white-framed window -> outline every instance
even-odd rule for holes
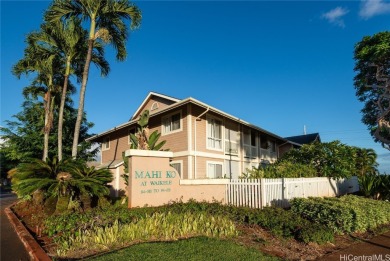
[[[183,169],[183,161],[181,160],[175,160],[177,161],[172,161],[170,162],[170,166],[174,168],[179,175],[181,177],[182,177]]]
[[[166,116],[162,118],[162,135],[170,134],[173,133],[177,132],[182,131],[182,115],[181,111],[179,111],[174,113],[173,113]]]
[[[222,121],[218,119],[211,117],[207,117],[207,149],[218,150],[222,150]]]
[[[107,137],[103,139],[102,146],[102,151],[107,150],[111,149],[110,148],[110,139],[111,138]]]
[[[159,108],[159,104],[156,102],[154,102],[151,106],[150,112],[151,111],[153,111],[158,109]]]
[[[129,131],[128,140],[128,144],[130,144],[131,146],[132,142],[130,136],[130,134],[135,134],[136,132],[136,128],[130,128]]]
[[[221,162],[214,162],[208,161],[206,162],[207,166],[207,177],[210,178],[223,178],[223,163]]]

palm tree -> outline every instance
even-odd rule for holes
[[[41,26],[41,32],[35,35],[35,40],[41,44],[47,46],[56,51],[63,64],[64,76],[58,120],[58,157],[60,161],[63,157],[62,153],[63,133],[63,120],[64,110],[68,89],[69,78],[72,73],[81,78],[81,68],[87,49],[87,44],[86,40],[88,35],[86,30],[82,29],[80,20],[75,18],[67,20],[66,24],[59,21],[52,23],[46,23]],[[104,49],[100,44],[96,44],[92,53],[92,61],[100,70],[102,76],[106,76],[110,70],[109,65],[104,58]]]
[[[44,193],[46,198],[57,197],[57,212],[61,212],[67,208],[70,198],[79,196],[79,194],[86,194],[90,196],[101,196],[109,194],[109,190],[106,184],[112,181],[112,175],[108,169],[95,170],[97,169],[87,167],[84,163],[77,162],[73,160],[64,160],[60,161],[55,157],[51,159],[49,157],[46,162],[36,159],[32,159],[30,163],[20,163],[12,175],[13,189],[19,197],[31,197],[36,191],[40,191]]]
[[[28,45],[25,50],[24,57],[13,66],[13,74],[20,78],[21,74],[26,73],[24,74],[37,73],[33,86],[39,86],[39,91],[44,91],[43,99],[44,101],[45,117],[44,130],[44,140],[43,161],[48,157],[48,147],[50,130],[51,130],[53,122],[54,98],[53,94],[58,90],[58,86],[56,82],[57,77],[56,73],[56,69],[61,68],[61,65],[56,54],[56,52],[46,46],[39,45],[35,40],[36,32],[27,35],[27,41]]]
[[[363,177],[362,176],[371,174],[375,174],[375,173],[377,169],[378,163],[376,162],[377,156],[376,152],[372,149],[365,149],[357,148],[356,157],[356,166],[359,176]]]
[[[113,176],[109,169],[97,169],[94,167],[89,167],[84,164],[76,167],[72,167],[71,170],[73,177],[78,180],[83,182],[83,187],[79,186],[79,196],[83,206],[84,210],[91,208],[91,200],[94,195],[98,197],[110,194],[107,186],[101,186],[113,181]]]
[[[116,50],[116,57],[119,61],[123,61],[127,54],[125,44],[128,37],[127,27],[124,20],[131,20],[130,28],[135,29],[140,25],[141,19],[141,11],[127,0],[102,0],[98,1],[94,0],[55,0],[46,13],[45,19],[51,22],[63,19],[68,19],[72,17],[80,17],[82,20],[90,22],[88,45],[88,49],[85,61],[80,92],[79,105],[77,119],[75,127],[74,137],[72,151],[72,157],[77,157],[77,150],[80,128],[84,110],[84,103],[86,87],[89,73],[89,69],[92,58],[92,51],[96,42],[99,41],[110,42]]]

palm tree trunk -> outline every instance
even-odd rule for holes
[[[88,42],[88,51],[84,68],[83,75],[82,83],[80,91],[79,105],[77,117],[75,127],[73,143],[72,150],[72,157],[75,158],[77,157],[77,152],[79,136],[81,125],[83,119],[84,107],[85,94],[89,71],[92,55],[94,41],[95,40],[90,38]]]
[[[64,82],[62,90],[61,101],[59,111],[58,131],[58,160],[62,160],[63,157],[62,154],[63,125],[63,119],[64,109],[66,98],[68,83],[70,68],[70,58],[68,57],[66,66],[66,70],[64,78]]]
[[[44,128],[44,141],[43,156],[42,160],[46,162],[46,160],[48,156],[48,152],[49,134],[49,121],[51,101],[51,95],[49,90],[45,95],[44,104],[45,115]]]

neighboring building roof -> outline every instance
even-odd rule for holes
[[[316,141],[321,142],[320,136],[319,133],[314,133],[310,134],[300,135],[296,136],[286,137],[284,138],[286,139],[293,142],[300,144],[308,144],[312,143]]]
[[[273,137],[281,140],[286,142],[286,139],[275,134],[265,130],[257,126],[238,118],[231,115],[202,102],[195,99],[191,97],[178,101],[162,110],[157,112],[149,117],[153,117],[178,107],[189,103],[197,105],[207,110],[215,113],[235,121],[252,128],[256,129]],[[117,126],[109,130],[93,136],[85,140],[88,141],[99,141],[98,138],[113,132],[120,129],[127,127],[137,122],[138,121],[133,118],[127,122]],[[161,94],[156,94],[158,93],[151,92],[143,102],[134,115],[136,115],[139,111],[152,95],[157,95],[161,97]],[[168,96],[165,96],[171,99],[176,99]]]

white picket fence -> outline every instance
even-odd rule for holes
[[[309,197],[330,197],[337,196],[358,191],[359,189],[357,177],[353,177],[349,179],[338,179],[338,180],[327,178],[318,177],[316,178],[289,178],[267,179],[232,179],[226,186],[226,203],[238,206],[244,206],[254,208],[260,208],[267,206],[289,207],[289,200],[296,197],[306,198]]]

